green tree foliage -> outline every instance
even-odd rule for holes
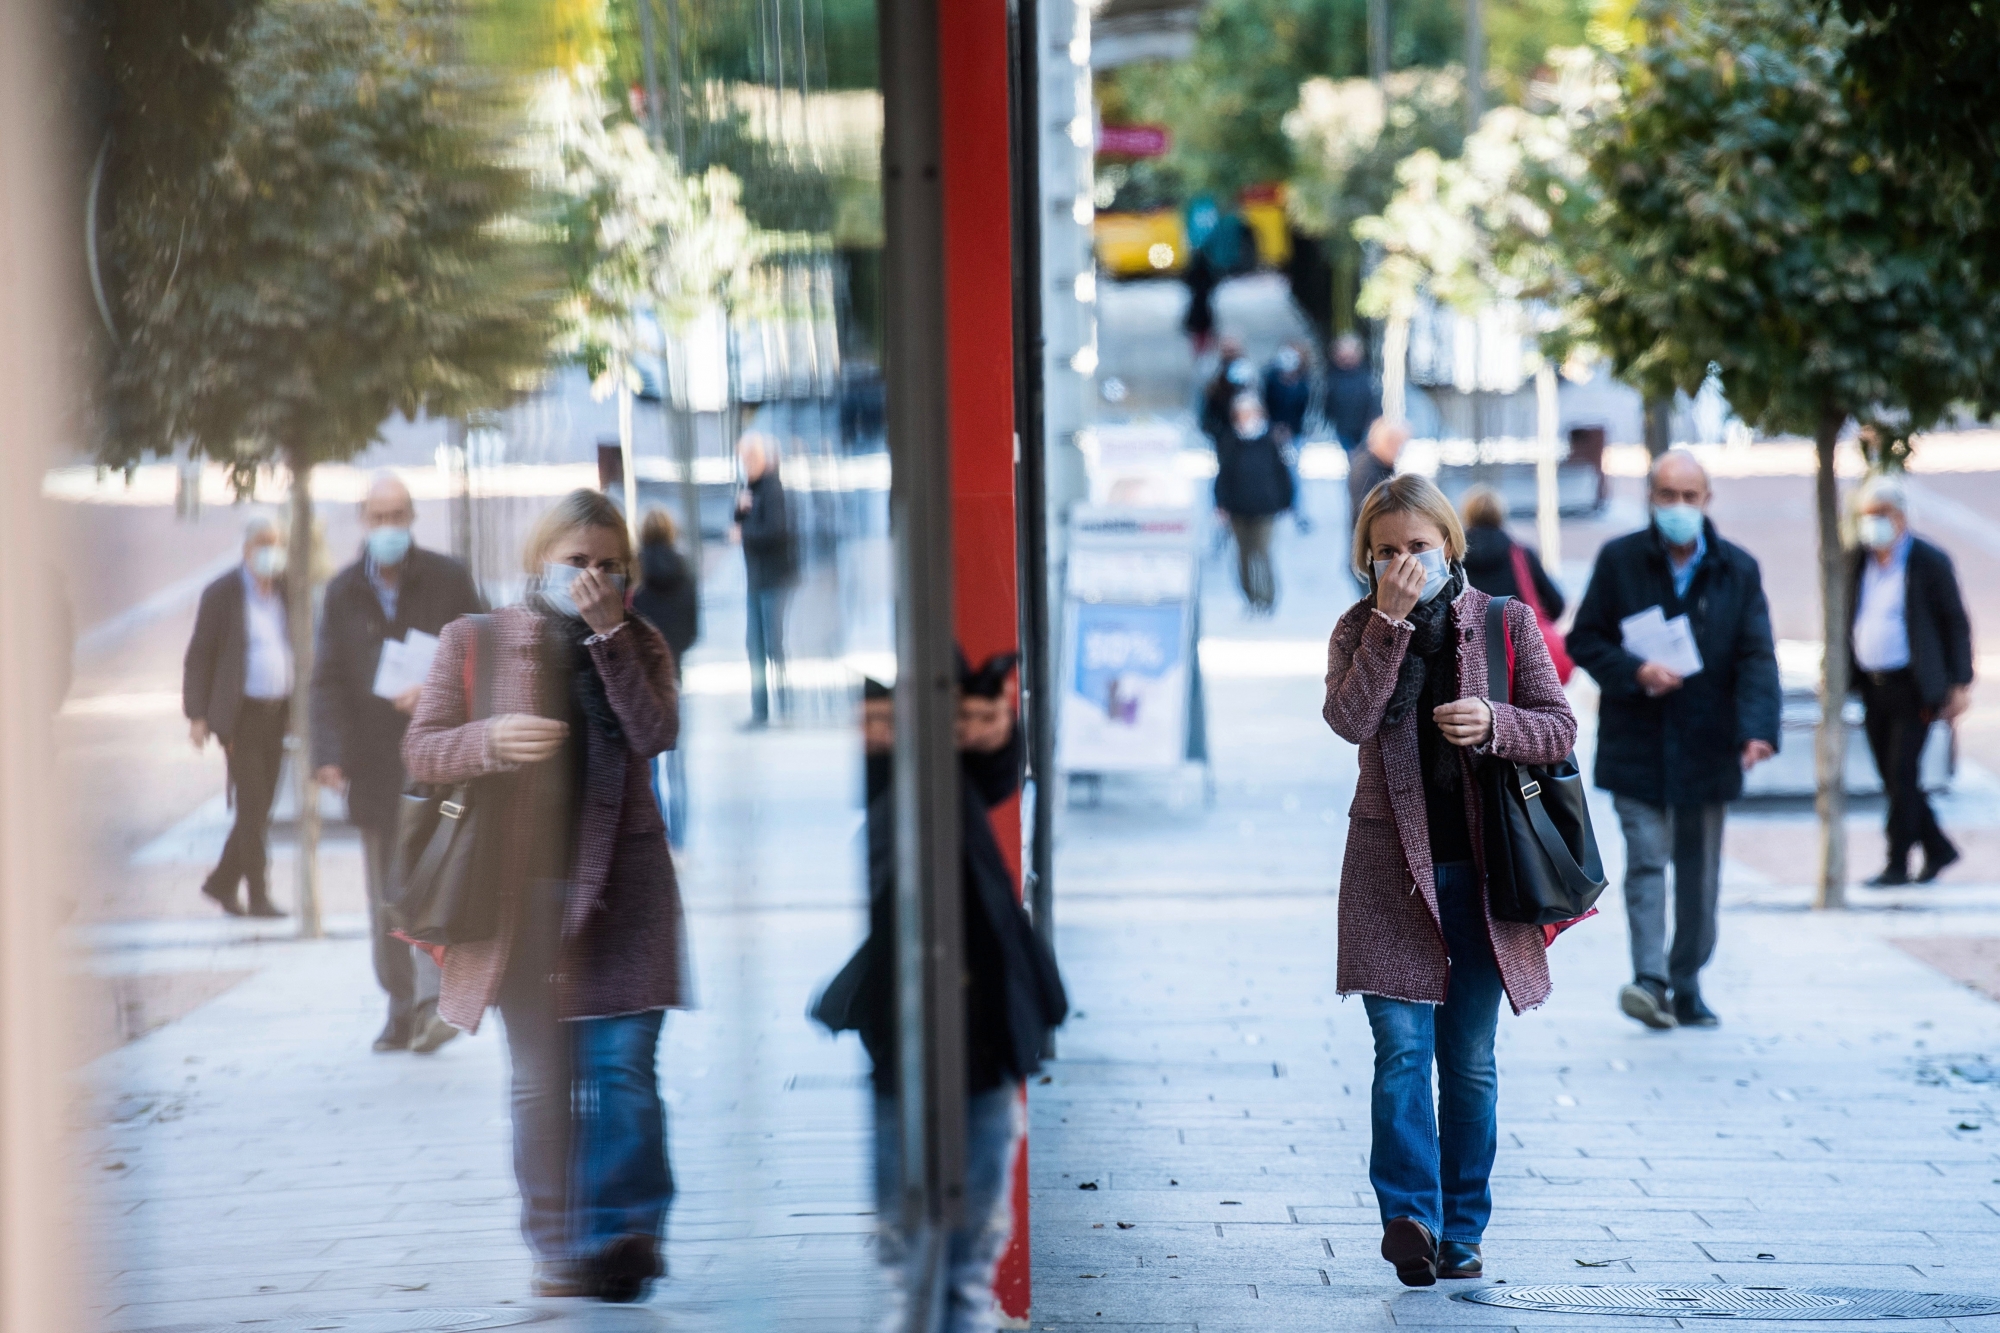
[[[1839,91],[1847,27],[1777,0],[1716,0],[1696,14],[1657,0],[1641,10],[1650,38],[1621,63],[1623,110],[1588,132],[1584,148],[1599,206],[1578,217],[1562,240],[1579,283],[1578,309],[1624,378],[1652,396],[1697,389],[1713,364],[1736,411],[1769,430],[1816,433],[1828,417],[1875,416],[1926,426],[1986,380],[2000,313],[1974,262],[1954,244],[1935,207],[1936,174],[1922,158],[1901,154],[1851,114]]]
[[[1293,224],[1306,234],[1348,241],[1358,220],[1382,212],[1395,190],[1398,165],[1419,152],[1433,160],[1457,155],[1466,137],[1462,72],[1455,67],[1442,71],[1410,70],[1390,75],[1380,89],[1371,79],[1309,80],[1300,90],[1299,104],[1283,122],[1297,161],[1286,201]]]
[[[1184,61],[1140,63],[1109,72],[1098,80],[1098,97],[1106,123],[1160,123],[1172,131],[1175,143],[1164,168],[1189,191],[1208,191],[1228,199],[1246,186],[1290,179],[1298,160],[1284,121],[1299,103],[1301,85],[1311,78],[1342,79],[1367,75],[1366,0],[1212,0],[1203,10],[1194,54]],[[1582,43],[1592,9],[1591,0],[1488,0],[1485,8],[1490,78],[1503,98],[1517,97],[1550,48]],[[1463,61],[1464,0],[1397,0],[1392,6],[1391,67],[1437,69]]]
[[[112,235],[129,278],[117,316],[124,333],[108,383],[113,410],[102,456],[115,465],[186,444],[246,472],[272,458],[304,465],[349,456],[367,445],[391,411],[455,415],[495,404],[524,387],[545,360],[552,287],[526,219],[529,182],[505,162],[506,140],[495,89],[454,57],[454,28],[439,6],[419,0],[289,0],[262,8],[240,29],[225,60],[229,108],[218,154],[194,167],[183,210],[122,209]]]

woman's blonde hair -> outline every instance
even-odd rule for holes
[[[523,549],[523,565],[528,575],[539,575],[549,552],[563,537],[580,528],[595,528],[615,532],[619,537],[621,573],[630,581],[633,574],[634,557],[629,530],[624,515],[603,492],[581,487],[567,494],[538,519]]]
[[[1375,520],[1389,514],[1414,513],[1432,521],[1442,531],[1447,558],[1455,562],[1463,558],[1466,546],[1464,532],[1458,515],[1447,498],[1428,478],[1414,474],[1402,474],[1379,483],[1367,494],[1356,517],[1353,535],[1352,559],[1354,572],[1365,582],[1371,573],[1371,529]]]
[[[643,518],[640,530],[640,541],[642,546],[662,545],[675,546],[678,540],[678,529],[672,517],[664,508],[653,506],[648,509]]]
[[[1460,510],[1466,527],[1503,528],[1507,518],[1507,508],[1499,493],[1490,486],[1476,485],[1466,490],[1460,497]]]

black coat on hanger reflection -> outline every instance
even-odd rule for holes
[[[1046,1036],[1067,1014],[1067,1000],[1054,958],[1016,898],[1013,877],[993,834],[987,811],[1017,790],[1022,761],[1021,730],[1017,722],[1008,746],[992,754],[961,752],[961,821],[968,1092],[979,1093],[1028,1077],[1039,1069]],[[857,1030],[870,1055],[878,1091],[893,1093],[897,1086],[897,1027],[895,935],[896,833],[892,766],[885,755],[868,760],[867,840],[870,889],[870,935],[817,1001],[811,1015],[831,1031]]]

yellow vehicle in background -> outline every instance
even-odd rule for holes
[[[1099,212],[1093,222],[1093,239],[1098,269],[1108,276],[1119,279],[1178,274],[1185,265],[1189,250],[1185,228],[1179,209],[1163,208],[1139,212]]]
[[[1192,254],[1183,210],[1175,206],[1138,211],[1105,211],[1097,214],[1093,225],[1095,258],[1100,271],[1114,280],[1180,274]],[[1281,268],[1290,260],[1291,248],[1281,185],[1268,185],[1244,191],[1235,213],[1250,235],[1255,250],[1255,268]]]

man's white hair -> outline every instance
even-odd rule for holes
[[[1900,475],[1877,473],[1869,477],[1860,488],[1857,498],[1857,506],[1865,506],[1879,503],[1886,504],[1907,519],[1909,512],[1909,502],[1907,488]]]
[[[283,533],[281,527],[275,519],[267,515],[256,515],[247,520],[244,527],[244,545],[253,541],[269,535],[282,539]]]

